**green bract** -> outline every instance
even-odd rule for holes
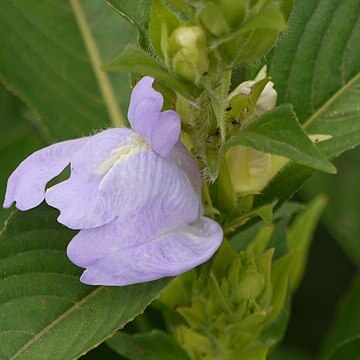
[[[263,359],[280,339],[286,326],[290,293],[296,288],[301,277],[314,227],[325,204],[324,198],[317,198],[307,210],[298,216],[290,228],[290,233],[284,240],[273,227],[265,227],[258,232],[251,243],[238,254],[229,242],[225,241],[211,264],[198,272],[192,271],[174,280],[161,294],[159,305],[164,313],[166,323],[177,343],[185,349],[192,359],[213,359],[217,357],[227,360],[239,358],[244,359]],[[279,250],[275,244],[283,241],[285,247],[283,255],[273,257]]]

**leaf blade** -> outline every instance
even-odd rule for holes
[[[297,163],[327,172],[332,173],[337,171],[320,152],[308,137],[299,124],[296,116],[289,105],[284,105],[266,113],[252,123],[237,135],[229,139],[225,146],[225,150],[232,146],[239,145],[249,146],[263,152],[285,157]]]
[[[331,160],[345,151],[351,149],[360,143],[360,133],[359,128],[360,108],[357,94],[360,84],[359,80],[360,66],[360,48],[358,39],[360,27],[360,3],[353,0],[321,0],[316,2],[309,0],[304,0],[296,4],[289,26],[291,33],[280,41],[271,60],[270,70],[278,95],[279,103],[291,102],[301,122],[306,124],[306,131],[313,134],[330,134],[334,137],[318,144],[319,149]],[[257,207],[278,198],[282,202],[291,196],[314,173],[311,169],[295,164],[290,164],[272,181],[262,195],[256,198]],[[320,62],[315,64],[319,56]],[[343,47],[347,51],[340,51]]]
[[[166,280],[126,287],[93,287],[81,285],[78,279],[79,271],[66,258],[64,249],[74,232],[59,225],[55,219],[57,212],[42,205],[41,207],[28,213],[15,213],[7,224],[7,228],[1,233],[0,240],[1,255],[0,262],[1,273],[0,282],[1,291],[0,298],[0,339],[6,334],[6,346],[0,350],[1,354],[7,358],[36,359],[39,354],[47,353],[55,359],[76,358],[96,346],[133,318],[149,304],[167,282]],[[14,290],[13,279],[18,279]]]
[[[147,37],[147,33],[151,4],[150,0],[140,0],[135,1],[131,0],[107,0],[108,4],[117,12],[126,19],[133,25],[137,28],[139,36],[138,39],[139,45],[144,49],[148,49],[149,42]]]
[[[43,130],[49,143],[58,140],[62,140],[88,134],[93,131],[110,125],[109,116],[104,98],[93,70],[92,64],[89,60],[84,40],[80,31],[70,4],[66,2],[60,4],[42,0],[32,4],[26,2],[5,0],[0,3],[0,33],[4,38],[0,51],[0,77],[7,87],[12,89],[30,108],[38,124]],[[121,21],[114,25],[112,34],[114,42],[125,29]],[[104,9],[102,1],[95,0],[92,4],[101,14]],[[111,23],[114,17],[118,18],[109,7],[109,11],[103,14]],[[101,45],[97,44],[100,53],[104,53],[104,46],[109,47],[108,43]],[[122,87],[126,94],[126,86]]]
[[[187,98],[191,98],[191,93],[196,93],[200,90],[192,84],[186,81],[184,81],[168,73],[167,69],[165,68],[147,53],[140,49],[132,46],[127,46],[121,54],[103,68],[108,71],[130,71],[135,74],[144,76],[147,75],[155,78],[169,88],[178,92]]]

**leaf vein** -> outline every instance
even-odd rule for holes
[[[347,89],[351,88],[352,85],[358,81],[360,81],[360,73],[356,75],[351,79],[342,87],[326,102],[315,112],[314,112],[312,116],[308,118],[306,122],[303,125],[304,128],[308,128],[317,118],[319,116],[324,112],[325,112],[327,108],[343,94]]]
[[[347,80],[345,74],[345,69],[346,71],[345,64],[345,60],[348,49],[352,39],[355,34],[355,29],[357,28],[357,24],[360,20],[360,10],[351,33],[347,40],[344,50],[340,67],[341,73],[341,80],[343,85],[345,84]]]
[[[58,317],[38,333],[29,341],[20,348],[14,356],[12,356],[11,360],[18,358],[23,353],[31,346],[49,331],[63,320],[68,316],[74,312],[80,309],[81,311],[81,306],[90,300],[99,293],[103,291],[105,287],[102,286],[97,288],[78,302]]]
[[[336,20],[335,14],[341,3],[339,0],[335,8],[327,22],[326,26],[325,26],[324,30],[319,39],[319,45],[316,49],[316,53],[314,59],[314,63],[312,69],[311,84],[310,105],[312,114],[315,110],[315,97],[317,93],[316,93],[315,89],[316,81],[315,83],[316,75],[315,77],[316,72],[318,69],[318,63],[317,59],[319,55],[320,51],[323,47],[324,46],[323,41],[328,29],[330,28],[334,20]]]
[[[298,55],[301,48],[301,46],[304,40],[304,36],[303,36],[299,38],[295,51],[291,54],[293,54],[291,62],[291,65],[289,69],[287,79],[288,79],[284,93],[284,102],[286,102],[288,97],[289,87],[290,82],[291,84],[292,73],[293,75],[293,69],[296,62],[295,61]],[[314,10],[311,15],[308,19],[302,32],[303,34],[306,33],[307,29],[311,22],[320,5],[321,1],[321,0],[317,3],[317,4]]]

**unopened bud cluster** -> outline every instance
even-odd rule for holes
[[[199,82],[204,73],[208,72],[209,63],[207,51],[207,40],[204,31],[198,26],[191,26],[189,27],[180,27],[173,32],[169,41],[169,50],[172,66],[176,73],[188,80],[197,83]]]
[[[277,3],[276,1],[262,0],[255,1],[241,0],[198,0],[168,1],[184,16],[179,16],[169,8],[160,0],[154,0],[153,13],[154,23],[162,22],[153,27],[159,31],[154,37],[150,33],[154,49],[160,49],[163,57],[175,73],[181,77],[198,85],[201,81],[203,75],[209,71],[209,64],[216,64],[217,78],[221,76],[221,72],[229,70],[229,67],[237,66],[251,60],[254,46],[264,40],[256,35],[255,29],[263,29],[264,24],[261,20],[262,14],[267,11],[272,2]],[[267,47],[260,46],[260,56],[264,55],[274,43],[276,37],[272,40],[266,40]],[[278,7],[278,18],[273,21],[279,21],[279,29],[283,28],[285,21],[282,17],[280,7]],[[251,32],[251,40],[248,39]],[[221,70],[218,65],[223,66]]]
[[[265,153],[246,146],[238,145],[230,148],[225,155],[226,166],[222,167],[223,176],[228,176],[233,190],[235,199],[239,196],[252,195],[261,192],[281,168],[286,164],[287,160],[281,157]],[[239,108],[240,119],[235,120],[249,123],[253,121],[264,113],[273,109],[276,105],[277,93],[272,82],[268,81],[257,98],[251,98],[254,87],[258,82],[264,79],[260,79],[252,81],[247,81],[239,85],[229,97],[240,103],[246,98],[250,99],[246,104],[253,102],[251,113],[248,106],[244,108]],[[241,115],[244,117],[242,121]]]
[[[255,253],[251,251],[243,251],[238,255],[226,241],[214,259],[210,272],[210,280],[205,283],[201,283],[201,274],[198,278],[194,271],[174,280],[168,289],[162,294],[161,302],[168,312],[167,319],[175,339],[189,354],[191,359],[211,359],[220,358],[226,360],[230,360],[243,358],[247,359],[250,354],[258,355],[263,353],[269,346],[261,345],[261,330],[275,318],[281,304],[274,305],[274,290],[271,280],[273,250],[268,250],[262,253]],[[176,291],[182,293],[181,299],[172,297]],[[288,275],[284,274],[284,278]]]

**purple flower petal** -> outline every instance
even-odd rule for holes
[[[145,99],[149,99],[155,102],[155,110],[158,114],[161,110],[163,105],[163,98],[161,94],[152,87],[153,83],[154,83],[154,79],[150,77],[143,77],[136,85],[133,89],[131,96],[128,112],[128,118],[130,122],[131,126],[136,132],[140,133],[143,124],[140,118],[138,120],[134,114],[134,111],[137,106],[139,102],[143,101]]]
[[[69,243],[68,252],[69,259],[79,266],[88,268],[83,277],[85,283],[111,285],[122,285],[147,281],[166,276],[173,276],[189,269],[207,260],[216,250],[221,243],[222,231],[219,225],[211,220],[198,216],[202,210],[200,200],[189,179],[189,175],[172,160],[161,157],[154,152],[149,151],[135,154],[114,166],[102,181],[100,193],[112,202],[110,208],[116,210],[116,218],[109,224],[92,229],[83,230]],[[178,145],[179,152],[186,152],[184,148]],[[110,267],[105,269],[105,262],[109,262]]]
[[[80,148],[86,144],[89,138],[80,138],[82,139],[71,140],[58,143],[37,151],[24,160],[12,174],[8,180],[7,189],[3,206],[7,208],[11,207],[12,203],[16,201],[16,207],[21,210],[28,210],[37,206],[44,200],[46,184],[52,179],[61,173],[70,162],[72,158]]]
[[[83,230],[70,242],[67,253],[72,262],[86,269],[81,278],[81,282],[92,285],[106,285],[121,286],[144,282],[166,277],[178,275],[207,261],[220,246],[222,239],[222,229],[217,223],[210,219],[201,216],[194,224],[177,223],[167,228],[160,227],[154,234],[141,231],[135,222],[120,222],[116,220],[110,224],[95,229]]]
[[[60,210],[59,221],[70,228],[81,230],[68,245],[68,257],[76,264],[87,269],[81,278],[84,283],[99,285],[127,285],[179,274],[205,262],[219,247],[222,237],[222,230],[216,222],[201,216],[203,212],[201,201],[201,176],[196,162],[179,141],[180,129],[180,118],[174,111],[161,112],[163,101],[162,95],[152,88],[153,78],[145,77],[134,88],[129,109],[129,119],[133,129],[109,129],[88,138],[63,142],[38,151],[25,160],[10,177],[4,206],[9,207],[15,200],[19,209],[26,210],[36,206],[45,198],[48,204]],[[45,191],[46,183],[61,172],[71,162],[71,174],[69,179]]]
[[[165,157],[169,157],[174,146],[179,139],[181,127],[180,119],[177,113],[170,110],[162,112],[163,99],[161,94],[153,89],[152,85],[155,80],[149,77],[143,77],[134,88],[131,98],[128,114],[129,120],[133,129],[145,139],[158,154]]]
[[[111,193],[99,191],[101,182],[113,165],[111,159],[116,162],[117,150],[121,149],[135,134],[132,130],[123,128],[116,128],[103,131],[89,138],[86,144],[77,153],[73,158],[71,162],[71,175],[69,179],[48,189],[45,197],[48,204],[60,210],[59,222],[73,229],[82,229],[100,226],[109,222],[116,216],[111,197]]]
[[[120,156],[125,144],[133,139],[134,133],[125,129],[112,129],[94,136],[77,154],[72,163],[72,172],[69,179],[49,189],[46,194],[46,202],[61,211],[58,221],[73,229],[86,229],[103,225],[111,221],[116,217],[124,218],[134,216],[145,204],[159,201],[162,205],[161,211],[172,214],[177,206],[183,206],[186,212],[182,217],[187,221],[194,221],[199,213],[199,201],[187,175],[172,161],[162,157],[148,148],[136,148],[126,156]],[[123,144],[119,147],[120,159],[116,157],[117,153],[113,150],[116,139],[118,144]],[[103,173],[98,171],[108,163]],[[108,160],[115,156],[112,162]]]
[[[113,167],[102,181],[100,188],[101,195],[107,199],[114,214],[119,220],[129,221],[130,218],[136,217],[143,212],[147,212],[143,219],[138,223],[143,227],[147,225],[143,222],[148,218],[151,218],[152,212],[156,212],[159,217],[158,222],[161,220],[162,226],[166,226],[169,221],[178,221],[191,222],[195,221],[198,216],[200,209],[200,205],[198,197],[192,186],[188,177],[174,162],[165,158],[161,157],[152,151],[147,151],[134,154]]]
[[[186,148],[181,142],[177,142],[173,149],[172,158],[176,163],[187,175],[189,179],[200,199],[201,199],[201,195],[202,181],[201,176],[198,165],[195,160],[190,154]]]

